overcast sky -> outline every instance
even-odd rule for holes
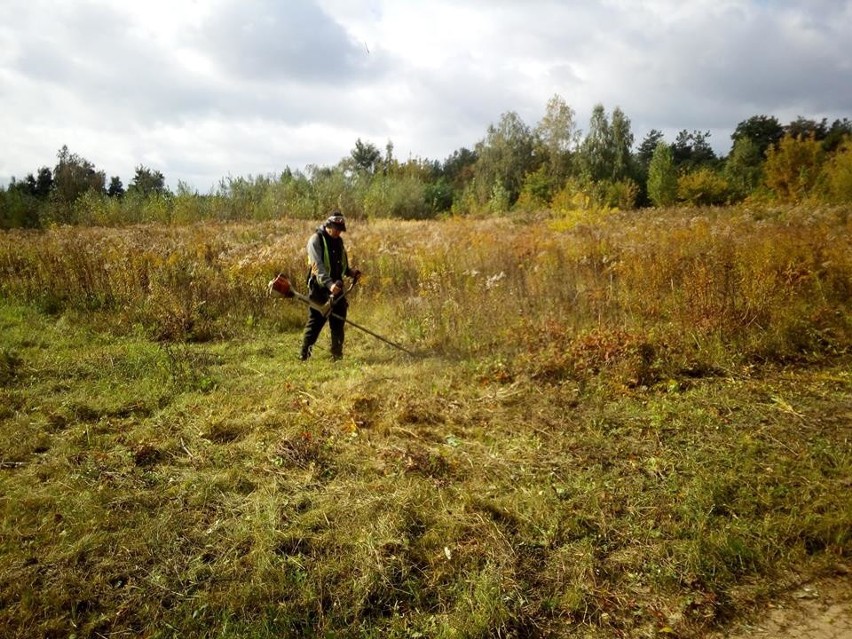
[[[670,143],[680,129],[711,131],[710,143],[722,155],[730,150],[730,136],[738,123],[754,115],[775,115],[784,125],[800,115],[814,119],[852,117],[852,0],[144,0],[0,0],[0,183],[54,164],[62,144],[128,186],[138,165],[161,171],[173,189],[180,179],[204,194],[225,177],[278,174],[286,167],[301,171],[308,165],[332,166],[349,154],[358,138],[383,150],[390,140],[396,157],[443,160],[461,147],[472,148],[505,113],[513,110],[532,128],[542,119],[548,100],[557,93],[576,111],[579,129],[586,131],[593,106],[601,102],[609,115],[616,105],[630,118],[637,145],[652,127],[663,131]]]

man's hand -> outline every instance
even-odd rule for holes
[[[360,270],[356,269],[350,269],[350,277],[352,278],[353,282],[357,283],[360,278],[362,274]]]
[[[342,293],[344,289],[343,290],[343,285],[342,281],[338,280],[339,281],[335,281],[330,290],[330,294],[334,297],[336,297]]]

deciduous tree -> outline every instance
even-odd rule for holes
[[[593,109],[588,133],[584,139],[578,154],[582,175],[587,181],[612,183],[633,177],[634,172],[631,165],[631,152],[634,139],[629,119],[619,107],[614,108],[610,122],[602,104],[597,104]]]
[[[365,143],[359,138],[357,138],[354,149],[349,153],[357,171],[371,175],[375,173],[382,157],[379,149],[373,144],[369,142]]]
[[[576,125],[574,109],[557,93],[548,101],[544,116],[536,127],[535,134],[542,149],[547,174],[554,185],[561,186],[570,173],[571,156],[577,145],[579,136]]]
[[[615,182],[632,177],[634,173],[632,165],[632,149],[634,140],[630,120],[619,107],[615,107],[612,114],[610,131],[611,131],[613,151],[613,163],[611,179]]]
[[[764,179],[766,184],[779,200],[790,202],[798,202],[810,195],[817,181],[824,159],[824,152],[820,143],[813,135],[806,138],[785,135],[778,144],[768,150],[764,171]]]
[[[593,109],[589,125],[589,129],[579,149],[578,160],[581,176],[588,182],[601,182],[610,178],[612,174],[615,155],[615,151],[612,144],[613,140],[608,117],[602,104],[596,104]]]
[[[495,198],[498,193],[500,202],[507,202],[511,206],[518,198],[527,173],[535,170],[535,159],[533,154],[534,140],[531,130],[516,112],[508,112],[503,114],[498,126],[490,125],[485,139],[478,144],[476,150],[478,158],[475,169],[475,175],[480,187],[478,195],[481,203]]]
[[[100,193],[104,193],[105,177],[104,171],[96,171],[92,163],[76,154],[71,153],[65,144],[58,153],[58,161],[53,173],[53,195],[63,210],[63,214],[68,213],[68,209],[80,195],[91,190]]]
[[[724,174],[735,198],[743,198],[755,190],[761,182],[763,161],[758,144],[751,137],[743,136],[735,140],[731,153],[725,161]]]
[[[661,141],[657,146],[650,162],[647,188],[649,197],[653,204],[657,206],[668,206],[675,203],[677,195],[677,170],[674,163],[671,147]]]

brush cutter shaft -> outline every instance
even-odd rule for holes
[[[415,353],[383,337],[351,320],[342,317],[334,313],[331,313],[332,316],[342,320],[356,328],[389,345],[411,356],[415,356]]]

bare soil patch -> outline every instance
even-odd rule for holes
[[[852,578],[846,570],[842,575],[828,579],[822,579],[799,586],[779,599],[770,603],[747,622],[740,624],[731,631],[715,637],[730,639],[772,638],[779,639],[852,639]]]

